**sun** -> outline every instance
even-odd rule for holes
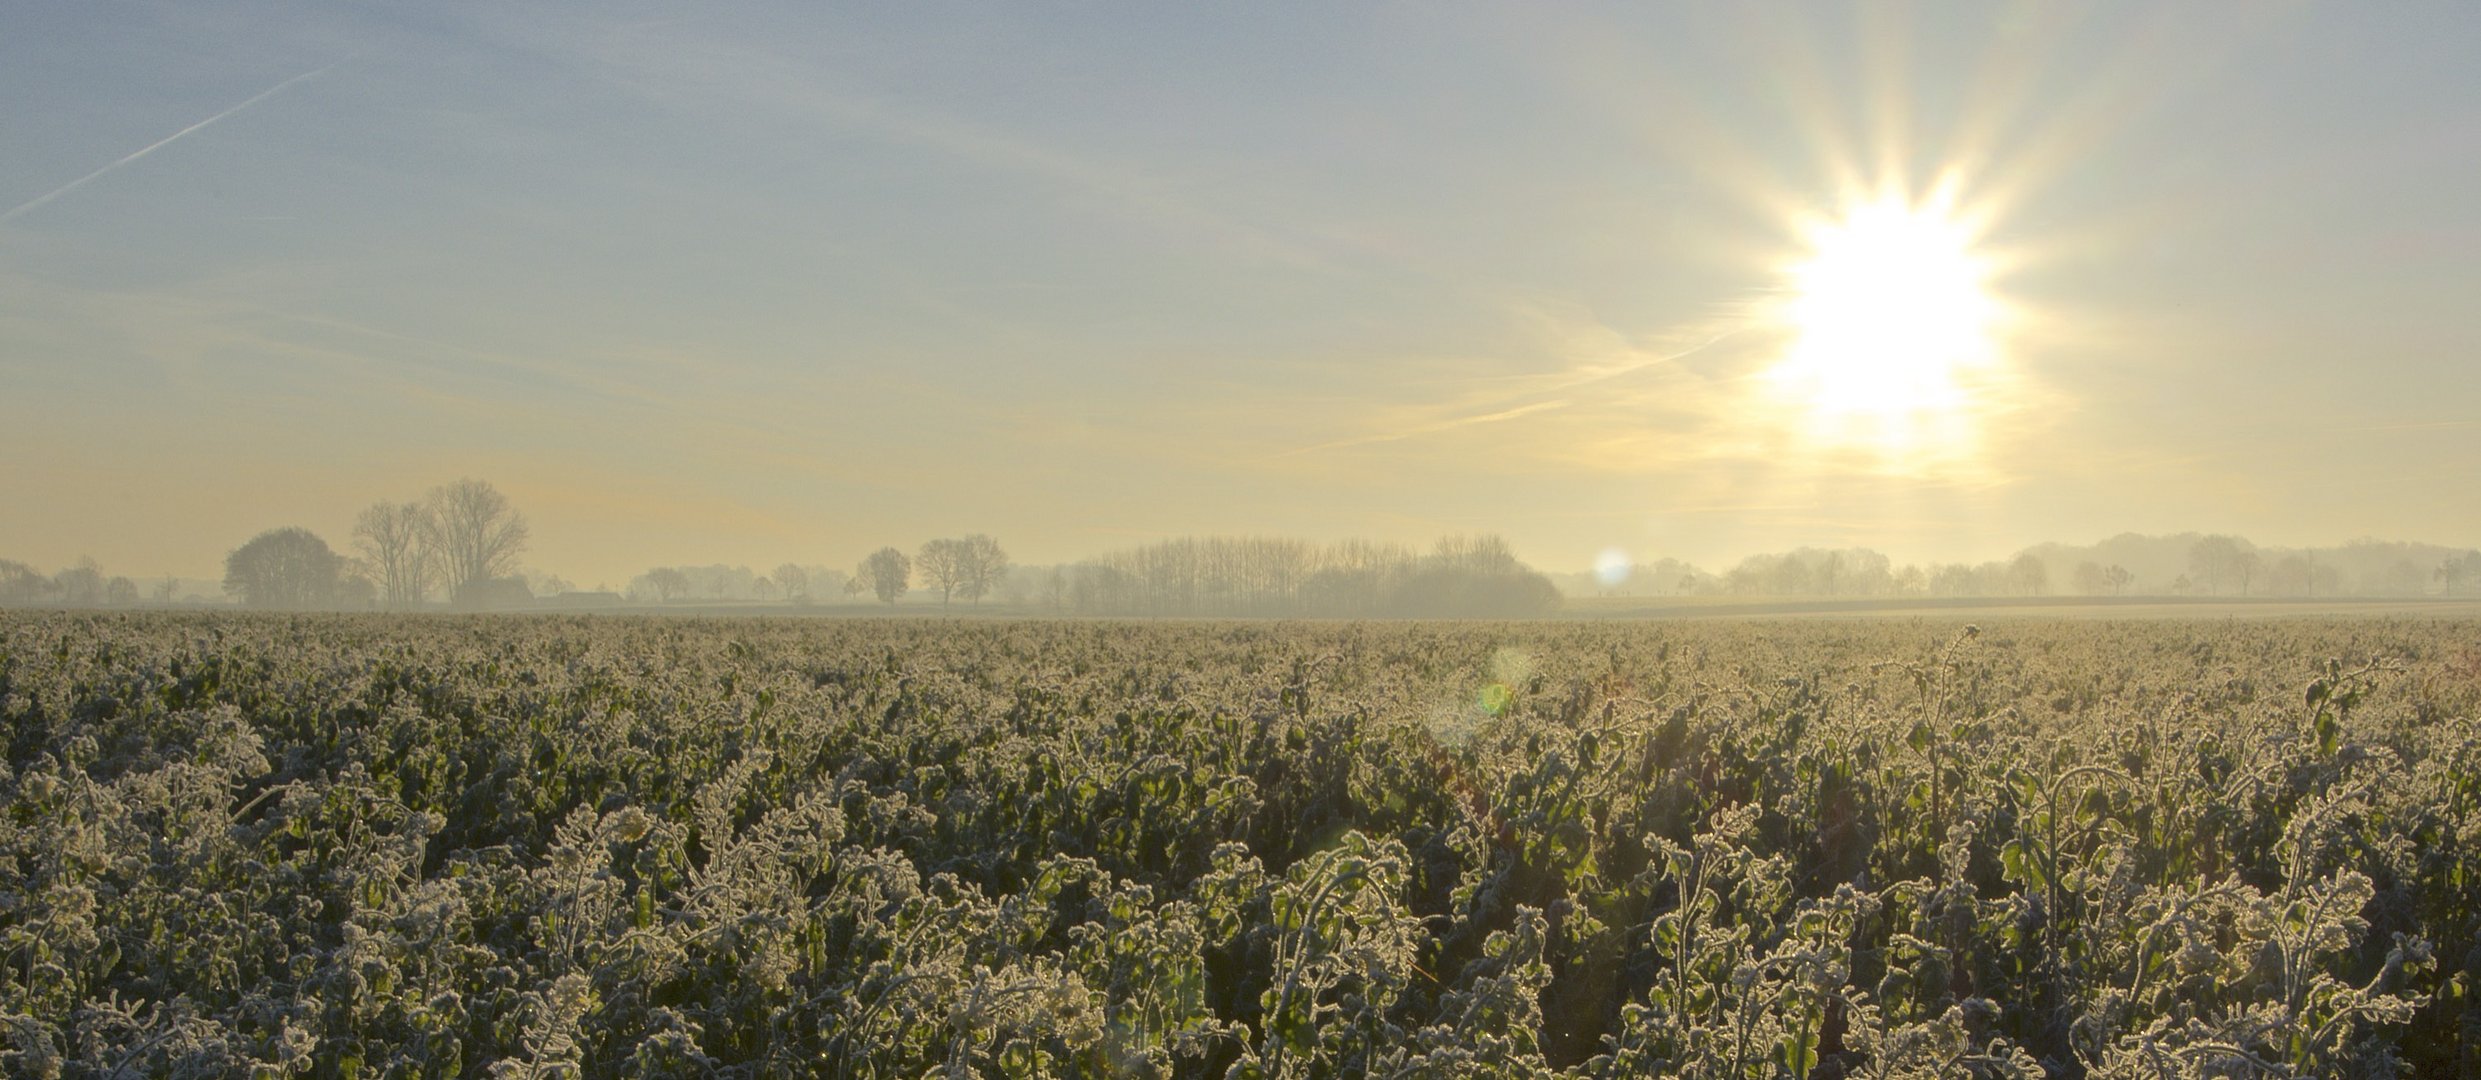
[[[1870,444],[1889,451],[1954,450],[1929,444],[1952,439],[1975,405],[1975,385],[1997,361],[1994,333],[2000,310],[1988,287],[1989,262],[1975,252],[1976,229],[1944,196],[1916,203],[1897,196],[1886,196],[1850,207],[1840,218],[1814,223],[1806,229],[1807,257],[1789,266],[1781,318],[1791,343],[1767,376],[1778,395],[1805,409],[1812,434],[1828,441]]]

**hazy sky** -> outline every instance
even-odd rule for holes
[[[868,5],[9,3],[0,12],[0,554],[51,569],[91,553],[112,573],[215,576],[223,554],[263,528],[299,523],[344,547],[357,509],[469,474],[495,481],[534,523],[528,564],[592,585],[668,563],[850,563],[878,545],[989,530],[1022,562],[1056,561],[1183,532],[1427,540],[1446,531],[1499,531],[1538,567],[1581,568],[1605,547],[1712,562],[1800,544],[1871,544],[1901,559],[1996,558],[2032,541],[2202,529],[2286,544],[2384,537],[2481,543],[2481,4],[2430,4],[1924,5],[1853,10],[1791,5]],[[1769,376],[1799,334],[1779,315],[1818,224],[1889,188],[1923,200],[1944,177],[1992,302],[1994,356],[1958,400],[1912,419],[1904,452],[1835,431]]]

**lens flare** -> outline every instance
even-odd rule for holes
[[[1603,550],[1597,557],[1594,564],[1594,574],[1598,583],[1605,588],[1617,587],[1628,580],[1633,570],[1633,563],[1628,553],[1616,546]]]

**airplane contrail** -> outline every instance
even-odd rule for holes
[[[323,66],[287,79],[223,111],[197,122],[145,147],[76,179],[54,190],[0,213],[0,223],[4,223],[45,204],[123,166],[127,165],[175,141],[251,107],[298,83],[321,75],[352,58],[348,56]]]
[[[1276,457],[1286,457],[1362,445],[1403,440],[1423,435],[1440,433],[1471,425],[1501,422],[1544,411],[1568,407],[1572,403],[1565,400],[1551,400],[1524,405],[1488,414],[1462,416],[1399,430],[1349,438],[1281,452]]]

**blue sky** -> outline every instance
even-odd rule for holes
[[[91,553],[112,572],[211,575],[223,552],[265,527],[301,523],[342,545],[357,509],[467,474],[494,480],[535,523],[531,564],[589,583],[672,562],[849,562],[879,545],[989,530],[1024,561],[1056,561],[1159,536],[1218,531],[1423,541],[1447,531],[1500,531],[1537,565],[1581,568],[1603,547],[1711,561],[1798,544],[1872,544],[1902,559],[1990,558],[2039,540],[2202,528],[2300,544],[2375,534],[2468,545],[2481,537],[2471,478],[2481,445],[2480,297],[2481,10],[2468,5],[1355,6],[1023,5],[250,5],[12,4],[0,25],[0,506],[0,555],[52,567]],[[2004,384],[1945,425],[1941,452],[1897,467],[1751,390],[1788,335],[1765,314],[1803,248],[1801,223],[1887,185],[1918,195],[1951,176],[2009,310]]]

